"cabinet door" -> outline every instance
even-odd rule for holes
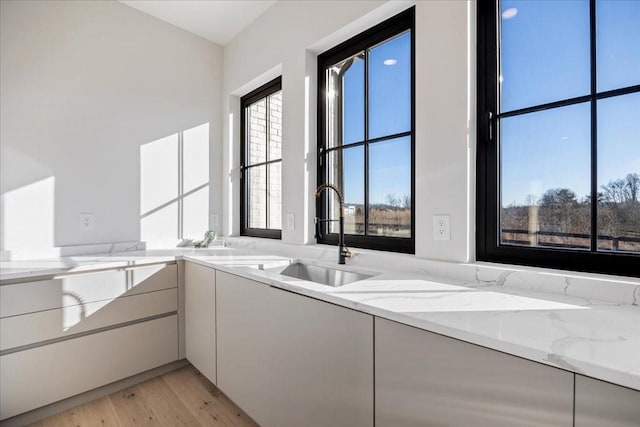
[[[0,285],[0,318],[12,316],[113,299],[123,296],[128,296],[177,287],[177,264],[156,264],[158,265],[124,268],[91,273],[62,276],[47,280],[12,284]]]
[[[267,425],[269,387],[274,386],[267,383],[267,362],[269,286],[220,271],[216,271],[217,337],[217,386],[232,400],[260,425]]]
[[[177,360],[177,316],[173,315],[161,318],[30,349],[0,356],[0,419],[4,419],[113,382]]]
[[[636,427],[640,425],[640,392],[582,376],[576,374],[575,395],[575,427]]]
[[[4,318],[0,318],[0,351],[33,344],[50,340],[54,340],[105,328],[116,325],[174,312],[177,310],[177,289],[173,288],[144,294],[140,294],[60,308]]]
[[[213,383],[216,384],[216,318],[215,295],[216,291],[215,282],[216,270],[190,262],[185,262],[185,333],[186,357],[199,371]]]
[[[377,427],[426,426],[573,426],[573,374],[568,372],[404,325],[382,319],[375,318],[375,407]]]
[[[270,425],[280,427],[313,426],[373,426],[373,316],[295,294],[271,288],[269,348],[269,379],[272,409]]]

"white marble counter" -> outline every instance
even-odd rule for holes
[[[640,390],[640,306],[610,303],[563,295],[547,294],[492,285],[471,287],[449,280],[432,281],[418,275],[388,272],[379,274],[374,277],[335,288],[281,275],[282,266],[259,268],[238,267],[246,255],[219,258],[212,256],[185,256],[186,260],[213,267],[270,285],[447,336],[613,383]],[[346,266],[346,270],[373,273],[371,269]],[[269,257],[268,262],[275,263],[276,259]],[[259,263],[258,256],[252,260]]]
[[[381,271],[355,264],[340,267],[348,270],[377,273],[374,277],[336,288],[283,276],[279,272],[294,258],[262,251],[218,247],[211,249],[177,249],[142,251],[104,256],[70,257],[53,260],[3,262],[1,280],[8,281],[24,278],[171,261],[180,258],[216,268],[273,286],[458,339],[559,368],[640,390],[640,307],[630,304],[609,302],[572,295],[546,293],[524,288],[509,288],[499,281],[435,279],[427,274]],[[336,262],[309,261],[337,268]]]

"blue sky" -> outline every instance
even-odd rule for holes
[[[502,85],[501,112],[588,94],[590,89],[589,56],[589,1],[502,1],[501,12],[516,9],[515,17],[501,19]],[[549,188],[570,188],[581,198],[590,193],[590,106],[586,103],[504,119],[501,123],[502,206],[524,203],[530,193],[538,197]],[[640,1],[608,1],[597,1],[597,82],[599,91],[610,90],[640,83]],[[598,186],[633,173],[640,173],[640,93],[598,101]]]
[[[410,48],[410,33],[406,32],[386,42],[371,49],[369,53],[369,139],[404,132],[410,130],[410,101],[411,97],[410,76],[411,67]],[[410,155],[411,151],[410,138],[404,138],[371,144],[369,161],[370,179],[369,191],[370,203],[386,203],[388,193],[399,197],[410,195],[411,187]],[[364,60],[356,60],[345,74],[343,82],[344,100],[344,140],[345,144],[364,140]],[[345,176],[344,190],[346,203],[364,203],[364,150],[361,146],[344,150]]]
[[[590,93],[589,2],[585,0],[556,1],[508,0],[501,3],[501,13],[513,8],[517,12],[509,19],[501,18],[502,84],[501,98],[502,112],[584,95]],[[590,105],[586,103],[504,119],[501,124],[501,189],[503,206],[525,203],[529,195],[538,198],[549,188],[570,188],[581,199],[590,193]],[[410,126],[410,34],[406,33],[372,49],[370,53],[369,110],[370,138],[406,131]],[[640,83],[640,0],[608,0],[597,2],[597,60],[598,91],[604,91]],[[598,104],[598,187],[632,173],[640,173],[640,93],[602,100]],[[370,150],[370,203],[384,203],[388,194],[402,195],[410,193],[410,143],[408,138],[403,141],[372,144]],[[355,60],[344,76],[344,144],[361,141],[364,137],[364,60]],[[345,150],[345,196],[347,203],[364,203],[364,149],[355,147]]]

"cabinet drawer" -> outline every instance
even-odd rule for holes
[[[84,304],[43,311],[0,319],[0,351],[48,340],[60,338],[67,336],[153,316],[177,311],[177,289],[173,288],[144,294],[134,295]]]
[[[158,290],[177,287],[177,264],[160,264],[149,266],[105,271],[93,273],[57,277],[53,279],[0,286],[0,318],[76,305],[80,305],[92,302],[111,299],[121,296],[138,294]]]
[[[162,318],[31,349],[6,355],[0,357],[0,419],[4,419],[72,396],[177,360],[178,356],[177,315]]]

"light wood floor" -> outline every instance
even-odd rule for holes
[[[59,427],[64,426],[82,427],[109,426],[169,426],[173,427],[186,426],[258,426],[250,418],[193,367],[190,365],[140,384],[39,421],[31,426]]]

